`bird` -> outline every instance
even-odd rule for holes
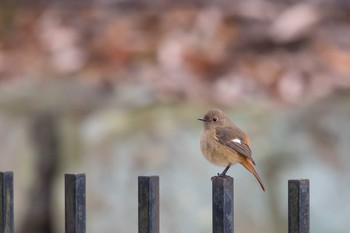
[[[265,192],[265,187],[254,167],[256,164],[252,157],[252,153],[250,147],[250,140],[246,134],[236,125],[234,124],[224,112],[218,109],[212,109],[205,114],[203,118],[199,118],[197,119],[204,122],[204,129],[201,134],[200,139],[200,147],[203,155],[208,161],[215,165],[225,167],[222,173],[217,176],[225,177],[227,172],[232,165],[239,163],[250,172],[253,174],[259,183],[263,191]]]

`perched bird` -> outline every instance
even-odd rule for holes
[[[218,176],[225,176],[231,165],[239,163],[243,166],[255,176],[264,192],[265,188],[261,179],[254,168],[255,162],[252,157],[250,146],[250,141],[247,135],[230,120],[223,111],[217,109],[213,109],[206,113],[204,117],[197,119],[204,122],[204,129],[200,138],[200,144],[201,150],[205,158],[210,162],[216,165],[226,167],[222,173]]]

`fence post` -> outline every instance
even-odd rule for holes
[[[65,174],[65,233],[86,233],[86,178],[85,174]]]
[[[13,194],[13,172],[0,172],[0,216],[0,233],[13,233],[14,231],[14,215]]]
[[[288,183],[288,233],[310,233],[310,213],[309,190],[309,179],[301,179],[299,180],[289,180]]]
[[[234,181],[232,177],[228,176],[222,177],[216,176],[212,178],[212,205],[213,211],[212,215],[213,233],[234,233],[234,193],[233,189],[234,185]]]
[[[138,233],[159,233],[159,176],[139,176],[138,179]]]

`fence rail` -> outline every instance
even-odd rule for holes
[[[65,174],[65,233],[86,233],[86,174]],[[212,207],[213,233],[234,233],[234,181],[232,177],[216,177],[212,177]],[[159,176],[140,176],[138,179],[138,233],[159,233]],[[298,180],[288,180],[288,233],[310,233],[310,215],[309,180],[305,179]],[[13,206],[14,202],[13,195],[14,191],[13,186],[14,178],[13,172],[0,172],[0,233],[14,233],[14,211]]]

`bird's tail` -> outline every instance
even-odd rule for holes
[[[265,188],[261,179],[254,168],[253,165],[252,161],[248,158],[246,158],[243,163],[241,163],[243,166],[253,174],[259,183],[264,192],[265,192]]]

